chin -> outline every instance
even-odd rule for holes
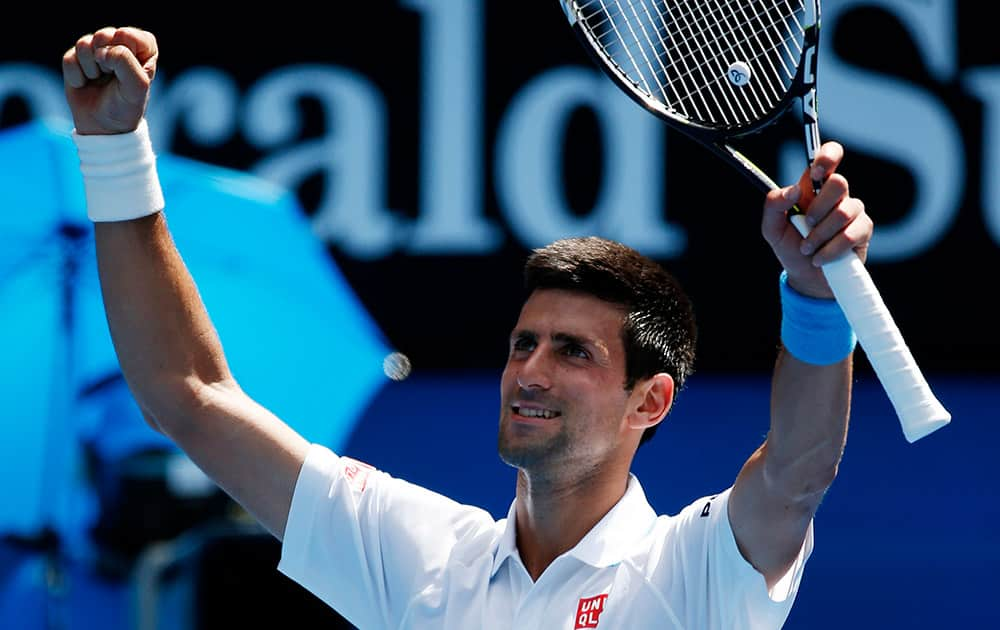
[[[498,442],[498,452],[502,461],[515,468],[531,470],[536,469],[557,459],[567,448],[567,436],[563,433],[551,435],[545,440],[539,436],[515,436],[508,426],[502,422]],[[511,422],[507,417],[506,422]]]

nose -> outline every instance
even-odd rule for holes
[[[544,390],[551,388],[550,367],[541,348],[538,348],[522,363],[516,377],[516,381],[519,387],[524,390],[531,390],[533,389]]]

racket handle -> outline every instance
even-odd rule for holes
[[[854,252],[826,264],[821,268],[837,301],[854,330],[860,344],[897,413],[905,437],[910,444],[949,423],[952,416],[935,397],[915,361],[864,264]],[[804,237],[811,231],[802,215],[793,215],[791,221]]]

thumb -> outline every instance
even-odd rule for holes
[[[789,212],[796,204],[802,195],[802,184],[797,184],[773,190],[768,193],[765,200],[762,222],[762,234],[766,241],[773,246],[779,242],[783,236],[788,225],[787,217]]]

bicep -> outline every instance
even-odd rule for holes
[[[765,579],[769,589],[783,576],[794,563],[802,549],[817,502],[790,499],[774,488],[774,484],[768,480],[765,471],[766,443],[746,461],[735,482],[729,500],[729,520],[740,553]]]
[[[798,555],[812,519],[825,493],[835,478],[846,439],[850,400],[851,364],[849,358],[827,366],[807,364],[782,351],[776,363],[772,389],[771,425],[767,440],[745,463],[734,485],[732,496],[731,524],[741,551],[750,563],[771,582],[781,576]]]
[[[193,393],[196,402],[189,407],[191,417],[181,424],[183,428],[172,431],[169,436],[214,482],[258,520],[265,528],[280,540],[283,536],[296,482],[310,444],[280,419],[246,395],[235,383],[220,383],[203,386]]]

